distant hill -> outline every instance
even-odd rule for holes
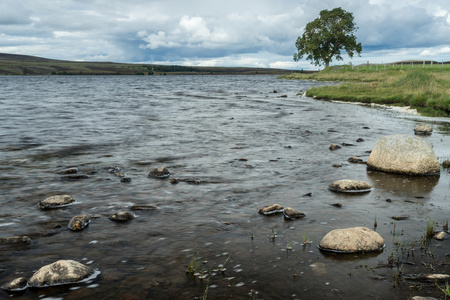
[[[0,53],[0,75],[265,75],[269,74],[274,75],[289,74],[293,72],[292,70],[264,68],[230,67],[196,67],[173,65],[135,64],[107,62],[84,62],[57,60],[25,55],[10,54]]]

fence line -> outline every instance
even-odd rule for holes
[[[371,63],[368,61],[364,63],[359,63],[349,62],[348,64],[352,69],[363,70],[371,70],[380,71],[388,69],[395,69],[418,68],[444,68],[444,65],[450,65],[450,61],[445,61],[447,62],[441,61],[423,60],[419,61],[418,59],[413,61],[404,61],[389,63]]]

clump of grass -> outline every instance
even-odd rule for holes
[[[446,160],[442,163],[443,168],[450,168],[450,159],[448,159]]]
[[[292,247],[290,246],[288,238],[287,237],[286,251],[288,251],[292,250]]]
[[[198,252],[196,251],[196,247],[194,247],[193,253],[190,261],[187,267],[186,272],[187,273],[194,274],[196,273],[200,262],[199,259]]]
[[[227,258],[223,264],[219,265],[219,270],[223,273],[225,272],[226,268],[225,269],[226,264],[230,258],[231,256],[231,254],[229,254]]]
[[[448,221],[447,219],[446,223],[443,224],[443,230],[447,232],[448,232],[449,227],[448,226]]]
[[[447,281],[444,288],[443,286],[443,288],[438,285],[437,282],[435,283],[438,288],[444,293],[445,297],[445,299],[450,299],[450,286],[448,282]]]
[[[429,239],[433,238],[435,233],[435,226],[434,222],[430,221],[430,219],[427,220],[426,233],[426,238]]]

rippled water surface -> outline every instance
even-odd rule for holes
[[[433,257],[418,248],[428,222],[436,222],[438,229],[450,218],[450,191],[448,170],[442,169],[440,177],[413,178],[366,171],[365,165],[348,163],[347,158],[357,156],[366,160],[377,139],[384,135],[412,133],[418,123],[429,123],[435,131],[427,139],[433,146],[440,162],[450,158],[450,124],[447,120],[418,117],[394,110],[320,101],[301,96],[306,89],[320,83],[279,80],[272,76],[135,76],[0,77],[0,237],[27,235],[33,240],[32,245],[0,245],[0,285],[20,276],[29,277],[42,266],[60,259],[74,259],[102,272],[96,280],[76,285],[25,291],[16,298],[102,299],[193,299],[207,295],[207,299],[404,299],[417,293],[442,297],[439,290],[412,288],[409,282],[394,282],[400,265],[402,274],[429,272],[448,273],[449,240],[431,243]],[[324,235],[333,229],[357,226],[373,227],[375,218],[386,245],[384,252],[368,255],[331,255],[318,251],[317,246]],[[375,189],[369,193],[354,195],[332,193],[327,188],[330,183],[340,179],[357,179],[369,182]],[[305,219],[286,221],[279,215],[270,217],[258,215],[258,208],[275,202],[306,213]],[[35,203],[56,194],[69,194],[77,201],[74,205],[52,210],[40,210]],[[114,223],[107,216],[120,211],[131,211],[131,205],[151,205],[157,209],[132,211],[137,217],[128,223]],[[81,232],[72,232],[66,227],[72,216],[83,214],[91,216],[91,224]],[[166,166],[179,183],[147,177],[149,170]],[[197,272],[208,277],[202,280],[186,272],[191,261],[198,262]],[[132,181],[121,183],[121,178],[110,172],[113,166]],[[393,267],[382,267],[394,252],[398,263]],[[328,149],[331,143],[348,144],[335,152]],[[60,174],[69,167],[79,168],[76,174]],[[391,216],[408,216],[408,220],[392,221]],[[398,251],[402,243],[409,246],[408,253]],[[1,290],[0,297],[9,298],[9,294]],[[332,203],[342,203],[342,208],[334,207]],[[332,164],[343,164],[339,169]]]

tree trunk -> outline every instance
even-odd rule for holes
[[[328,68],[329,66],[329,61],[325,61],[325,68]]]

